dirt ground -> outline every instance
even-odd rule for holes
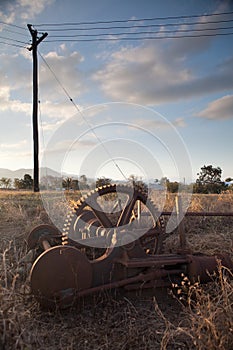
[[[0,349],[105,349],[160,349],[162,338],[167,327],[167,322],[171,322],[172,327],[177,327],[182,319],[183,307],[167,289],[147,292],[126,292],[122,290],[101,293],[80,299],[75,307],[68,310],[49,312],[41,309],[30,293],[29,282],[17,274],[17,264],[14,260],[14,254],[20,254],[15,258],[18,262],[23,255],[24,247],[24,235],[19,225],[17,229],[9,223],[0,226],[2,259],[5,259],[4,267],[7,279],[2,272],[1,305],[1,338]],[[177,343],[172,343],[167,349],[187,349],[187,339],[182,340]]]
[[[233,315],[231,315],[229,328],[222,333],[231,332],[226,340],[216,327],[212,330],[194,324],[192,317],[196,317],[196,313],[190,317],[190,305],[180,300],[178,295],[171,290],[163,289],[125,293],[123,289],[104,292],[79,299],[76,305],[70,309],[61,311],[57,310],[53,312],[42,310],[31,294],[28,279],[28,274],[23,275],[19,273],[20,262],[27,252],[26,237],[32,228],[41,223],[49,222],[38,198],[32,200],[33,205],[19,201],[14,198],[0,198],[0,256],[1,262],[0,309],[0,349],[20,349],[24,350],[35,349],[47,350],[60,349],[100,350],[161,349],[175,350],[200,349],[211,349],[209,341],[218,330],[213,349],[229,350],[233,348]],[[194,251],[200,251],[206,254],[221,250],[232,255],[233,227],[233,218],[225,218],[197,219],[193,218],[185,223],[188,243]],[[178,245],[177,235],[170,235],[166,243],[166,252],[174,251]],[[218,288],[214,282],[211,286],[206,287],[207,293],[214,288],[219,296]],[[230,314],[232,312],[232,294],[227,299]],[[211,322],[214,314],[218,315],[217,310],[213,310]],[[226,286],[232,289],[232,285],[227,282]],[[196,290],[206,291],[198,286]],[[219,307],[222,301],[218,299]],[[197,340],[199,334],[201,340]],[[209,333],[210,337],[205,338]]]

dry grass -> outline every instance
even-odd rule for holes
[[[185,287],[174,296],[162,292],[135,295],[122,293],[118,291],[114,294],[104,293],[81,299],[75,308],[61,312],[53,313],[41,310],[31,295],[27,279],[19,273],[19,267],[26,252],[25,237],[34,226],[41,223],[49,222],[38,194],[4,192],[0,193],[0,231],[1,237],[0,260],[0,349],[20,349],[24,350],[35,349],[81,349],[105,350],[114,349],[150,349],[173,350],[196,349],[201,350],[210,349],[229,350],[233,348],[233,301],[232,282],[220,266],[220,278],[205,286],[195,285],[189,287],[189,281],[185,281]],[[233,225],[233,218],[185,218],[185,225],[188,243],[192,250],[211,254],[216,252],[223,251],[232,254]],[[195,195],[192,200],[190,210],[233,211],[233,194],[229,194],[216,196],[212,195],[208,196]],[[173,233],[166,241],[166,251],[174,251],[178,246],[177,235]],[[166,211],[174,204],[174,196],[170,196],[167,200]],[[61,203],[53,209],[58,216],[62,214]],[[181,302],[180,297],[185,298],[185,303]]]

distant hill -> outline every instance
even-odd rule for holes
[[[9,178],[11,178],[13,181],[15,178],[19,178],[19,179],[23,178],[25,174],[28,174],[32,176],[33,178],[33,170],[24,168],[16,170],[12,170],[1,168],[0,169],[0,178],[4,177]],[[61,174],[49,168],[42,167],[44,168],[40,168],[40,175],[41,177],[49,175],[49,176],[60,177],[61,175]]]

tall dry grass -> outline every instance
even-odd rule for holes
[[[161,311],[157,308],[157,312],[164,320],[166,327],[161,343],[161,349],[167,349],[170,344],[178,343],[182,339],[186,339],[189,345],[188,349],[207,350],[229,350],[233,348],[233,291],[232,272],[219,264],[218,271],[219,269],[218,277],[213,277],[213,281],[207,285],[201,286],[198,282],[193,285],[185,278],[182,286],[178,288],[177,298],[185,300],[185,303],[183,307],[184,317],[178,327],[167,321]]]
[[[42,349],[99,349],[103,350],[116,349],[155,349],[167,350],[208,349],[231,350],[233,346],[233,285],[228,272],[221,267],[218,279],[213,277],[213,282],[203,286],[198,284],[192,285],[188,281],[184,281],[184,285],[180,292],[173,295],[158,291],[151,293],[141,293],[134,295],[119,291],[114,294],[107,292],[86,298],[80,299],[75,308],[61,312],[53,313],[41,310],[31,295],[27,276],[19,272],[22,265],[22,261],[27,251],[25,240],[26,236],[33,226],[43,223],[48,223],[49,219],[45,212],[39,195],[30,193],[14,193],[0,193],[0,235],[1,239],[0,254],[0,349],[19,349],[26,350]],[[194,218],[186,217],[185,224],[188,244],[193,251],[199,251],[209,254],[225,251],[232,254],[233,225],[233,218]],[[233,211],[233,194],[210,196],[195,195],[192,199],[190,210]],[[175,251],[178,246],[176,233],[171,233],[166,242],[167,251]],[[57,203],[53,209],[56,215],[62,215],[61,203]],[[170,196],[167,200],[166,206],[167,210],[174,204],[174,196]]]

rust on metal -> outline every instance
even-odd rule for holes
[[[205,283],[211,281],[214,274],[218,273],[220,263],[233,272],[233,263],[228,255],[222,255],[208,256],[200,254],[193,255],[186,248],[186,241],[184,227],[179,227],[180,249],[175,254],[161,254],[165,232],[163,216],[173,214],[169,212],[162,212],[160,216],[153,202],[149,200],[145,191],[139,188],[133,189],[126,186],[109,185],[95,190],[77,203],[72,215],[68,217],[62,234],[57,228],[50,225],[41,225],[32,230],[28,238],[28,245],[29,249],[39,248],[40,253],[33,264],[30,274],[31,291],[40,304],[45,307],[52,308],[58,307],[64,308],[73,304],[79,297],[109,289],[122,288],[129,290],[163,287],[170,287],[175,283],[181,284],[184,276],[188,277],[191,282],[198,282]],[[106,211],[102,210],[99,199],[103,199],[106,194],[107,198],[116,198],[117,204],[110,210]],[[188,212],[184,215],[191,216],[233,216],[233,213],[212,213],[208,212],[194,213]],[[179,222],[183,216],[181,199],[177,198],[177,213]],[[119,192],[127,197],[124,205],[117,197]],[[136,237],[131,243],[125,240],[127,236]],[[62,245],[64,237],[69,245]],[[148,227],[146,221],[151,222]],[[149,220],[144,216],[150,216]]]
[[[188,255],[187,257],[189,261],[187,266],[188,268],[187,272],[190,280],[194,282],[206,283],[212,281],[214,276],[218,273],[219,264],[233,271],[233,264],[230,258],[226,255],[204,256],[192,255]]]
[[[179,194],[177,197],[176,195],[176,206],[177,220],[178,228],[180,243],[180,249],[186,249],[186,239],[184,226],[183,217],[184,216],[183,211],[181,197]]]
[[[52,237],[57,238],[61,237],[61,235],[58,229],[54,226],[47,224],[43,224],[34,228],[29,234],[27,238],[27,245],[29,249],[33,249],[37,247],[39,242],[40,242],[41,238],[46,237],[50,237],[50,240]]]
[[[45,251],[37,258],[32,267],[30,274],[30,279],[32,292],[41,305],[47,307],[52,307],[56,306],[63,307],[69,306],[74,300],[75,294],[70,291],[78,291],[90,288],[92,281],[92,270],[91,265],[87,258],[80,251],[73,247],[69,246],[56,246]]]
[[[205,217],[212,216],[220,216],[225,217],[223,216],[229,217],[233,216],[233,212],[208,212],[210,211],[195,212],[187,211],[186,213],[185,211],[185,216],[207,216]],[[161,215],[166,216],[172,216],[172,215],[176,216],[177,214],[173,212],[169,211],[163,211],[162,210]]]

